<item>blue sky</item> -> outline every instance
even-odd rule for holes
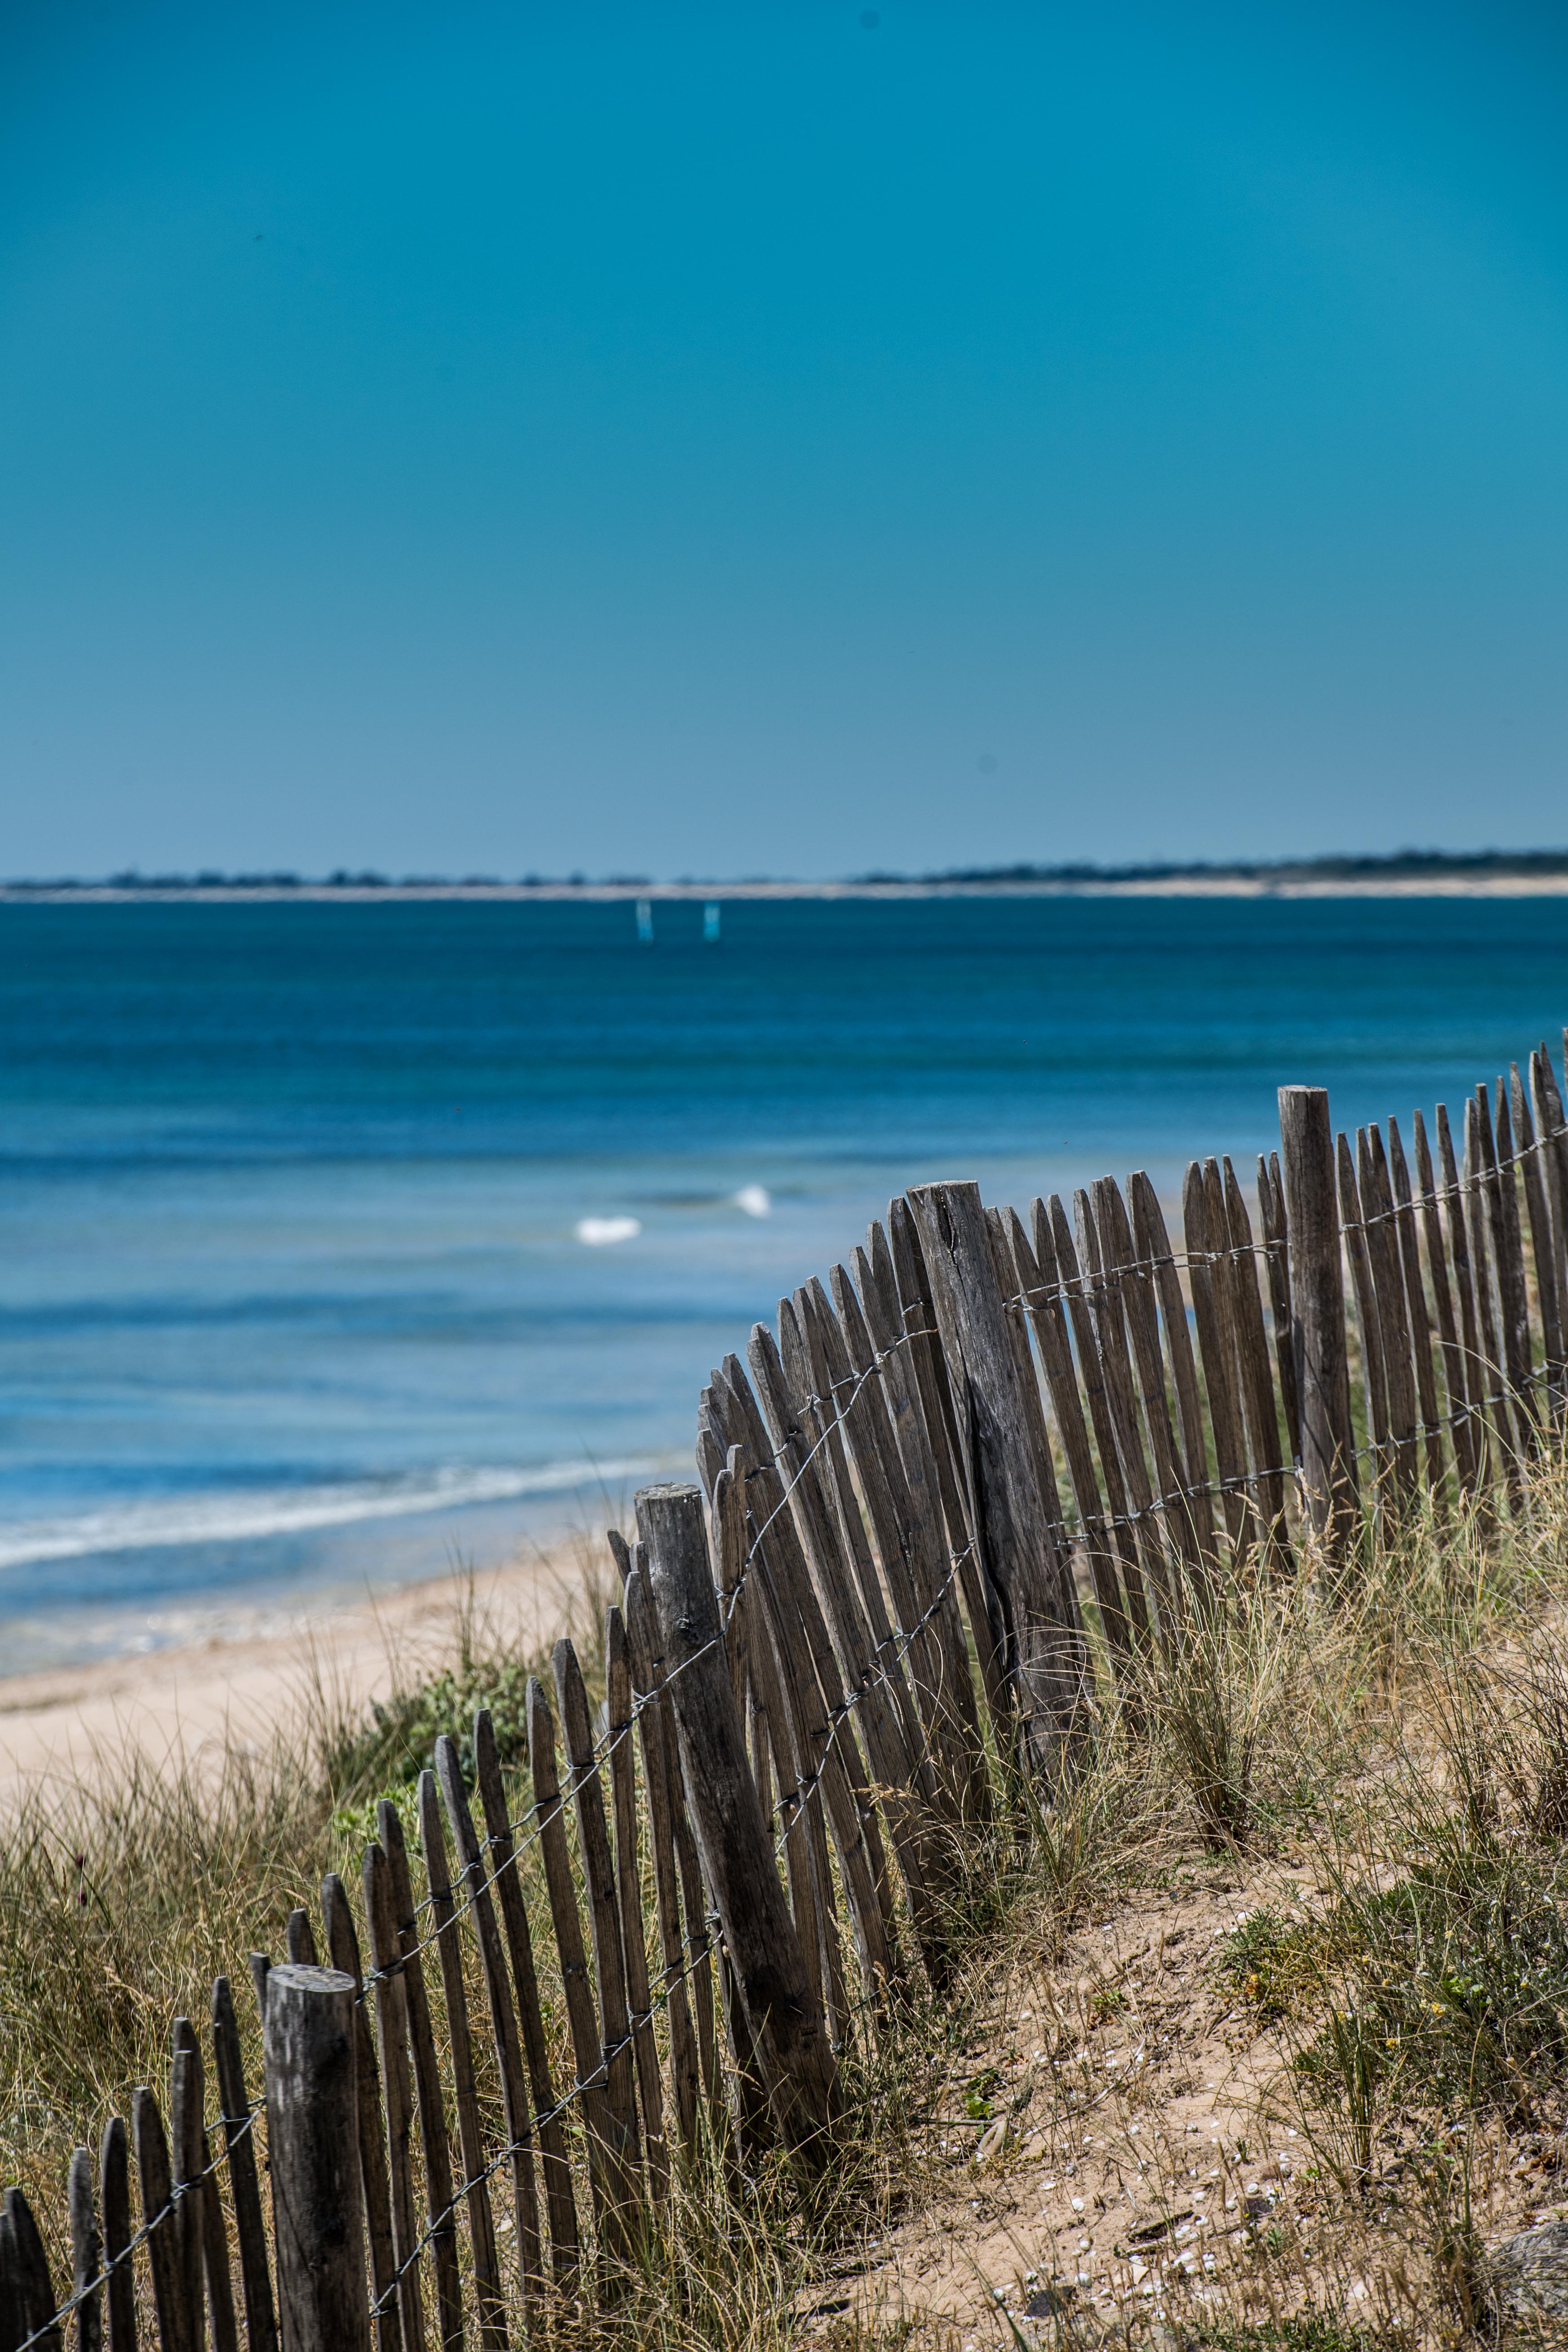
[[[13,0],[0,30],[0,873],[102,872],[121,866],[819,875],[897,866],[1568,842],[1568,13],[1518,5],[605,5],[141,6]]]

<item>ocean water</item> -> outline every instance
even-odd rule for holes
[[[327,1593],[489,1559],[689,1459],[697,1393],[709,1368],[796,1281],[842,1257],[894,1190],[936,1175],[971,1175],[1004,1201],[1142,1166],[1167,1190],[1193,1153],[1269,1147],[1280,1081],[1326,1083],[1342,1125],[1448,1098],[1560,1029],[1568,1009],[1568,900],[1042,900],[724,901],[714,940],[697,904],[658,904],[646,941],[629,903],[0,905],[0,1655],[12,1666],[157,1643]]]

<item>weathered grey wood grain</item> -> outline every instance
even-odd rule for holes
[[[26,2341],[41,2352],[62,2352],[62,2332],[53,2317],[58,2307],[44,2245],[27,2199],[20,2187],[7,2189],[0,2205],[0,2278],[10,2284],[16,2300],[12,2320],[14,2345]]]
[[[1006,1635],[1001,1600],[990,1581],[977,1535],[967,1458],[959,1443],[950,1380],[916,1220],[909,1202],[900,1197],[889,1204],[887,1230],[907,1354],[914,1369],[947,1528],[950,1551],[959,1563],[959,1580],[997,1753],[1009,1755],[1013,1739],[1012,1696],[1006,1671]]]
[[[1147,1433],[1157,1503],[1164,1528],[1168,1591],[1177,1616],[1186,1614],[1194,1583],[1206,1582],[1200,1530],[1188,1500],[1184,1471],[1170,1414],[1159,1332],[1158,1307],[1152,1266],[1140,1261],[1126,1202],[1111,1176],[1096,1180],[1090,1193],[1109,1303],[1111,1293],[1119,1299]]]
[[[637,1728],[648,1814],[649,1838],[669,2036],[669,2068],[681,2144],[689,2161],[694,2160],[700,2143],[700,2072],[688,1992],[680,1911],[680,1894],[671,1815],[663,1710],[658,1702],[649,1605],[640,1571],[634,1567],[625,1584],[623,1604],[634,1689],[638,1701]]]
[[[1502,1470],[1509,1445],[1507,1439],[1500,1443],[1488,1399],[1502,1383],[1491,1370],[1488,1332],[1482,1327],[1471,1244],[1472,1230],[1479,1251],[1485,1251],[1485,1237],[1478,1223],[1480,1213],[1458,1166],[1446,1106],[1438,1103],[1436,1112],[1444,1210],[1456,1292],[1459,1308],[1469,1429],[1476,1457],[1478,1491],[1489,1491]]]
[[[810,1834],[813,1815],[821,1832],[821,1807],[807,1815],[800,1794],[811,1768],[800,1733],[784,1696],[760,1570],[756,1587],[746,1587],[749,1549],[746,1449],[731,1445],[714,1480],[712,1509],[721,1595],[728,1613],[724,1639],[739,1709],[743,1700],[736,1671],[736,1629],[741,1627],[753,1706],[748,1732],[755,1726],[768,1743],[777,1737],[784,1761],[777,1805],[764,1787],[759,1765],[763,1759],[753,1743],[750,1752],[764,1817],[778,1820],[784,1834],[786,1875],[791,1908],[815,1996],[823,2002],[827,1982],[840,1982],[831,1964],[821,1914],[831,1903],[831,1882],[826,1875],[826,1834],[819,1838],[825,1874],[819,1883],[816,1866],[817,1845]],[[832,2025],[832,2000],[826,2002]]]
[[[1518,1063],[1510,1066],[1510,1103],[1514,1138],[1526,1207],[1542,1339],[1542,1354],[1553,1416],[1556,1412],[1563,1355],[1563,1335],[1560,1265],[1542,1152],[1538,1147],[1534,1123]]]
[[[1227,1226],[1215,1224],[1216,1203],[1201,1163],[1189,1163],[1184,1182],[1184,1232],[1200,1359],[1207,1399],[1221,1511],[1234,1562],[1243,1560],[1253,1539],[1253,1525],[1246,1491],[1247,1465],[1237,1367],[1227,1313],[1226,1265]]]
[[[1285,1516],[1285,1444],[1270,1364],[1251,1219],[1229,1156],[1221,1160],[1225,1213],[1229,1235],[1229,1261],[1244,1419],[1252,1463],[1254,1487],[1259,1497],[1268,1542],[1277,1564],[1289,1566],[1289,1546]]]
[[[1045,1569],[1049,1603],[1057,1621],[1077,1643],[1081,1669],[1088,1675],[1088,1655],[1082,1644],[1082,1622],[1068,1538],[1037,1364],[1030,1337],[1030,1322],[1021,1297],[1006,1225],[1000,1210],[987,1206],[984,1212],[991,1245],[994,1276],[1015,1364],[1017,1384],[1037,1483],[1045,1512]]]
[[[92,2151],[82,2146],[73,2150],[68,2176],[68,2210],[72,2254],[72,2294],[77,2300],[74,2332],[77,2352],[102,2352],[101,2270],[104,2249],[97,2218]]]
[[[194,2352],[203,2352],[207,2336],[203,2273],[205,2240],[202,2186],[203,2086],[198,2049],[189,2020],[181,2016],[174,2021],[172,2034],[169,2139],[172,2180],[176,2198],[173,2231],[182,2276],[182,2294]]]
[[[188,2019],[179,2018],[174,2026],[175,2092],[171,2110],[177,2118],[174,2145],[179,2151],[176,2174],[182,2187],[181,2217],[188,2298],[197,2318],[196,2334],[199,2344],[203,2336],[204,2284],[205,2322],[215,2352],[237,2352],[237,2326],[226,2228],[205,2120],[205,2070],[195,2030]]]
[[[866,1597],[869,1629],[882,1656],[894,1656],[900,1668],[895,1692],[907,1683],[906,1741],[921,1760],[921,1791],[939,1817],[954,1825],[963,1818],[972,1759],[949,1696],[952,1668],[942,1601],[955,1587],[939,1526],[934,1486],[910,1486],[895,1424],[896,1413],[916,1412],[911,1373],[901,1349],[884,1358],[876,1348],[858,1292],[847,1268],[839,1263],[830,1271],[831,1298],[817,1283],[810,1287],[845,1420],[846,1433],[896,1612],[894,1621],[880,1608],[881,1586],[874,1585]]]
[[[637,1497],[638,1528],[646,1549],[680,1746],[681,1771],[701,1859],[781,2130],[787,2143],[812,2169],[828,2162],[842,2095],[821,2010],[813,2002],[805,1965],[774,1863],[771,1832],[762,1814],[722,1654],[700,1493],[692,1486],[644,1488]]]
[[[426,2224],[435,2264],[437,2337],[443,2352],[460,2352],[463,2337],[463,2313],[457,2217],[453,2205],[450,2143],[403,1824],[395,1805],[385,1798],[377,1804],[378,1838],[388,1864],[418,2111],[426,2199]]]
[[[450,2071],[463,2178],[458,2190],[466,2200],[481,2343],[488,2352],[504,2352],[507,2340],[504,2289],[498,2259],[486,2145],[474,2065],[468,1996],[441,1805],[435,1772],[427,1768],[420,1773],[417,1790],[420,1843],[425,1861],[431,1921],[440,1969],[447,2018]]]
[[[247,1955],[247,1963],[259,2021],[265,2021],[266,1985],[271,1964],[269,1956],[264,1952],[253,1950]]]
[[[1489,1198],[1490,1178],[1489,1160],[1496,1160],[1483,1088],[1479,1103],[1474,1095],[1466,1103],[1463,1192],[1475,1296],[1478,1332],[1484,1367],[1484,1395],[1510,1505],[1517,1506],[1522,1496],[1521,1465],[1526,1444],[1509,1374],[1507,1340],[1493,1283],[1493,1245],[1501,1213]]]
[[[1560,1349],[1556,1362],[1548,1365],[1552,1382],[1552,1409],[1560,1423],[1568,1408],[1568,1132],[1551,1059],[1543,1042],[1530,1056],[1530,1083],[1552,1231]]]
[[[1448,1250],[1434,1177],[1432,1159],[1423,1114],[1418,1108],[1413,1117],[1413,1148],[1415,1159],[1415,1191],[1424,1238],[1443,1364],[1448,1435],[1460,1492],[1472,1495],[1477,1491],[1478,1467],[1475,1439],[1465,1380],[1464,1350],[1456,1313],[1454,1283],[1450,1280]],[[1391,1122],[1391,1143],[1395,1132]]]
[[[1210,1578],[1218,1558],[1207,1440],[1187,1308],[1159,1199],[1146,1172],[1137,1170],[1129,1176],[1128,1195],[1135,1255],[1152,1270],[1180,1424],[1183,1487],[1202,1572]]]
[[[653,2026],[643,1907],[643,1886],[636,1789],[636,1756],[629,1652],[621,1608],[613,1603],[605,1613],[605,1651],[610,1780],[614,1830],[614,1872],[620,1917],[629,2021],[632,2034],[649,2186],[655,2199],[666,2200],[671,2184],[657,2040]],[[740,1528],[743,1541],[743,1491]]]
[[[370,2005],[357,1997],[363,1990],[363,1974],[357,1936],[342,1881],[336,1873],[326,1875],[321,1887],[323,1927],[330,1965],[353,1977],[357,1993],[354,2010],[356,2095],[359,2145],[367,2242],[370,2254],[374,2324],[379,2352],[396,2352],[405,2336],[409,2317],[406,2303],[387,2292],[395,2268],[389,2170],[390,2117],[384,2119],[381,2081],[372,2028]],[[422,2330],[408,2338],[411,2350],[422,2343]]]
[[[754,1462],[748,1501],[753,1522],[753,1566],[773,1626],[776,1658],[797,1717],[803,1753],[810,1759],[803,1793],[818,1787],[840,1858],[858,1948],[868,1989],[888,1979],[891,1902],[875,1806],[840,1669],[810,1575],[800,1531],[786,1497],[786,1480],[796,1465],[794,1454],[777,1463],[757,1400],[738,1358],[726,1358],[715,1393],[725,1401],[729,1442],[746,1445]],[[749,1354],[783,1393],[783,1375],[772,1333],[760,1324],[753,1328]],[[820,1827],[823,1808],[814,1803],[807,1811]],[[824,1848],[818,1883],[829,1884]]]
[[[896,1793],[907,1790],[915,1767],[888,1682],[873,1670],[873,1644],[859,1596],[862,1589],[875,1592],[880,1609],[880,1592],[831,1398],[831,1372],[819,1346],[814,1357],[802,1320],[812,1313],[805,1298],[779,1303],[780,1346],[759,1326],[748,1350],[758,1402],[763,1408],[830,1639],[832,1664],[819,1646],[816,1660],[824,1699],[832,1714],[849,1707],[839,1728],[868,1759],[862,1819],[874,1818],[872,1788],[883,1790],[883,1809],[892,1846],[916,1910],[927,1906],[923,1854],[908,1803]],[[831,2032],[837,2041],[848,2012],[844,1989],[830,1978]],[[890,1892],[879,1889],[879,1909],[885,1927],[891,1915]],[[836,1509],[829,1482],[839,1483],[839,1507]],[[903,1707],[910,1707],[907,1685],[901,1692]]]
[[[371,2336],[363,2242],[354,2082],[353,1982],[343,1971],[289,1962],[274,1969],[269,1976],[264,2034],[268,2164],[272,2185],[279,2307],[286,2352],[370,2352]]]
[[[1290,1308],[1289,1251],[1289,1223],[1279,1153],[1258,1156],[1258,1187],[1279,1398],[1285,1415],[1291,1461],[1299,1466],[1301,1456],[1300,1425]]]
[[[510,1959],[521,2035],[527,2064],[551,2236],[552,2267],[558,2288],[569,2289],[577,2277],[580,2259],[578,2222],[563,2120],[552,2113],[556,2103],[530,1927],[490,1712],[482,1708],[476,1713],[473,1733],[477,1787],[484,1816],[491,1874]]]
[[[962,1603],[962,1575],[949,1545],[939,1477],[927,1428],[911,1344],[905,1334],[890,1250],[881,1224],[871,1223],[866,1246],[852,1252],[853,1273],[870,1339],[882,1360],[882,1386],[890,1427],[902,1469],[910,1512],[919,1527],[927,1587],[941,1597],[933,1622],[942,1640],[943,1738],[949,1743],[950,1770],[963,1773],[967,1817],[987,1819],[991,1794]]]
[[[211,2037],[239,2262],[247,2343],[251,2352],[277,2352],[276,2315],[254,2136],[237,2019],[228,1978],[220,1975],[214,1982],[211,2002]]]
[[[854,1570],[854,1582],[843,1594],[845,1630],[863,1650],[856,1674],[875,1676],[889,1760],[900,1764],[905,1780],[932,1810],[942,1810],[943,1790],[935,1764],[935,1733],[922,1697],[935,1678],[936,1634],[923,1628],[911,1643],[900,1643],[893,1626],[914,1627],[924,1613],[916,1531],[900,1501],[902,1474],[887,1419],[882,1380],[856,1297],[842,1265],[832,1270],[854,1324],[853,1351],[837,1307],[816,1277],[794,1294],[795,1321],[818,1395],[832,1398],[838,1418],[832,1427],[821,1414],[840,1521],[856,1520],[862,1541],[847,1545],[840,1562]],[[868,1690],[859,1712],[867,1717],[873,1693]]]
[[[1131,1500],[1123,1476],[1100,1360],[1100,1346],[1067,1213],[1054,1192],[1049,1202],[1036,1201],[1029,1217],[1036,1259],[1043,1286],[1063,1305],[1072,1326],[1072,1348],[1077,1348],[1077,1369],[1093,1431],[1099,1474],[1105,1486],[1105,1528],[1121,1570],[1121,1590],[1134,1646],[1142,1646],[1152,1635],[1152,1618]]]
[[[1087,1724],[1087,1656],[1080,1628],[1063,1618],[1060,1566],[1049,1528],[1050,1502],[1042,1486],[1015,1351],[997,1277],[992,1238],[977,1185],[944,1183],[916,1188],[909,1196],[920,1231],[942,1347],[954,1392],[974,1512],[975,1534],[988,1583],[1001,1598],[1024,1762],[1047,1786],[1057,1786],[1077,1769]]]
[[[1416,1393],[1404,1286],[1393,1207],[1381,1138],[1363,1128],[1356,1134],[1357,1181],[1364,1225],[1364,1238],[1380,1335],[1394,1487],[1405,1496],[1414,1493],[1418,1473]]]
[[[1065,1314],[1052,1256],[1052,1277],[1047,1281],[1016,1213],[1009,1212],[1008,1230],[1017,1286],[1032,1318],[1072,1488],[1101,1626],[1114,1657],[1124,1660],[1130,1651],[1131,1627],[1121,1596],[1114,1547],[1106,1527],[1104,1508],[1074,1370]],[[1044,1219],[1043,1202],[1035,1202],[1037,1220]]]
[[[153,2273],[153,2308],[156,2313],[160,2352],[196,2352],[176,2219],[179,2209],[173,2205],[174,2179],[167,2137],[153,2090],[142,2083],[132,2096],[132,2134],[136,2141],[136,2174],[141,2181],[141,2224],[148,2232],[148,2265]]]
[[[373,2263],[373,2318],[381,2337],[390,2311],[410,2352],[423,2351],[425,2330],[414,2180],[414,2101],[406,1997],[391,1871],[384,1850],[374,1841],[365,1848],[362,1864],[362,1888],[374,1980],[372,2000],[356,2005],[359,2019],[373,2006],[380,2056],[379,2076],[384,2084],[384,2118],[381,2098],[368,2116],[361,2088],[360,2118],[362,2169],[365,2172],[366,2131],[384,2132],[382,2151],[387,2204],[388,2262],[381,2276]],[[329,1949],[335,1943],[346,1953],[346,1940],[328,1918]],[[350,1974],[360,1979],[357,1949]],[[363,2060],[363,2044],[356,2042],[356,2063]]]
[[[1047,1202],[1036,1202],[1032,1217],[1034,1250],[1044,1284],[1059,1291],[1070,1319],[1083,1392],[1089,1404],[1107,1505],[1107,1524],[1119,1558],[1127,1613],[1136,1645],[1142,1647],[1153,1638],[1153,1606],[1144,1575],[1139,1533],[1126,1484],[1102,1367],[1095,1320],[1067,1212],[1058,1197],[1053,1194]]]
[[[1157,1507],[1158,1479],[1151,1472],[1138,1415],[1135,1384],[1119,1284],[1107,1270],[1092,1195],[1082,1188],[1074,1193],[1074,1231],[1081,1286],[1092,1313],[1107,1407],[1139,1548],[1145,1589],[1153,1602],[1160,1641],[1169,1643],[1184,1611],[1178,1599],[1183,1575],[1172,1535]]]
[[[319,1965],[319,1956],[309,1912],[301,1906],[289,1911],[286,1927],[286,1950],[289,1963],[313,1967]]]
[[[832,1821],[835,1837],[859,1846],[859,1864],[850,1886],[851,1921],[867,1966],[867,1934],[877,1939],[885,1932],[874,1874],[885,1874],[880,1850],[868,1841],[877,1826],[868,1790],[862,1806],[850,1779],[860,1772],[858,1750],[852,1739],[843,1750],[833,1738],[823,1679],[835,1693],[842,1690],[841,1675],[813,1588],[798,1525],[786,1495],[785,1474],[795,1462],[776,1462],[770,1434],[742,1369],[732,1358],[718,1371],[708,1393],[730,1453],[745,1460],[748,1580],[755,1642],[771,1657],[793,1773],[780,1801],[787,1820],[798,1823],[805,1846],[808,1880],[791,1884],[800,1933],[816,1939],[805,1964],[835,2032],[844,1995],[843,1961],[833,1903],[827,1823]],[[680,1779],[673,1717],[667,1713],[667,1747],[673,1785],[677,1845],[684,1883],[700,1876]],[[742,2035],[736,2048],[737,2065],[756,2069],[742,2011],[731,2002],[725,2012]],[[815,1790],[823,1755],[827,1755],[826,1804],[806,1793]],[[747,2113],[757,2105],[748,2088],[741,2103]]]
[[[1392,1470],[1388,1402],[1381,1328],[1371,1261],[1366,1243],[1364,1210],[1348,1140],[1342,1132],[1337,1137],[1338,1173],[1344,1248],[1351,1266],[1361,1339],[1368,1424],[1380,1500],[1385,1495]]]
[[[1534,1391],[1531,1382],[1531,1343],[1510,1113],[1506,1090],[1500,1078],[1498,1083],[1495,1134],[1488,1090],[1483,1085],[1476,1089],[1477,1130],[1479,1145],[1479,1171],[1492,1246],[1505,1370],[1512,1397],[1515,1426],[1523,1448],[1533,1452],[1537,1436]]]
[[[1404,1276],[1405,1299],[1416,1384],[1416,1401],[1424,1429],[1424,1448],[1427,1485],[1435,1496],[1442,1495],[1446,1477],[1439,1405],[1433,1360],[1432,1330],[1422,1269],[1418,1229],[1408,1168],[1396,1118],[1388,1119],[1387,1180],[1394,1202],[1395,1231]]]
[[[576,2088],[584,2126],[591,2184],[602,2257],[617,2265],[630,2260],[637,2247],[616,2123],[608,2105],[601,2030],[589,1981],[586,1951],[568,1848],[555,1746],[555,1728],[542,1684],[531,1675],[526,1693],[530,1762],[535,1801],[535,1824],[539,1835],[576,2070]]]
[[[486,1990],[510,2157],[521,2280],[525,2305],[542,2292],[544,2281],[533,2151],[533,2128],[512,1993],[485,1855],[472,1815],[456,1741],[445,1733],[435,1743],[435,1768],[478,1945]]]
[[[100,2202],[105,2269],[107,2273],[104,2311],[107,2352],[139,2352],[132,2259],[129,2252],[132,2236],[126,2124],[121,2117],[112,2115],[105,2124],[100,2142],[99,2164]],[[276,2334],[258,2336],[253,2329],[250,2340],[255,2352],[276,2352]],[[272,2316],[269,2282],[266,2305],[268,2321]]]
[[[1311,1522],[1335,1557],[1343,1552],[1359,1505],[1351,1407],[1334,1141],[1327,1093],[1319,1087],[1284,1087],[1279,1092],[1284,1196],[1289,1244],[1289,1289],[1303,1486]]]
[[[600,1769],[595,1759],[586,1693],[574,1643],[564,1636],[555,1645],[552,1660],[561,1734],[571,1769],[579,1857],[590,1923],[605,2080],[605,2102],[612,2131],[613,2179],[628,2248],[641,2235],[642,2166],[620,1913]]]

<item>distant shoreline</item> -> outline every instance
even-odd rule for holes
[[[1298,869],[1241,873],[1184,871],[1158,874],[1048,878],[960,877],[679,882],[603,881],[229,884],[0,884],[0,905],[227,904],[317,904],[752,901],[817,900],[883,901],[988,898],[1523,898],[1568,896],[1567,863],[1561,870],[1447,870],[1321,875]]]

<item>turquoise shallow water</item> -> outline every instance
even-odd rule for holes
[[[842,1256],[893,1190],[934,1174],[977,1175],[990,1198],[1016,1199],[1142,1165],[1168,1186],[1193,1152],[1268,1148],[1279,1081],[1328,1084],[1342,1124],[1457,1097],[1560,1025],[1568,1009],[1568,900],[938,900],[725,902],[714,941],[697,905],[658,905],[652,943],[639,944],[629,904],[5,905],[0,919],[0,1639],[11,1664],[166,1639],[214,1610],[261,1608],[331,1587],[423,1574],[456,1557],[484,1559],[663,1465],[685,1460],[705,1372],[794,1282]]]

